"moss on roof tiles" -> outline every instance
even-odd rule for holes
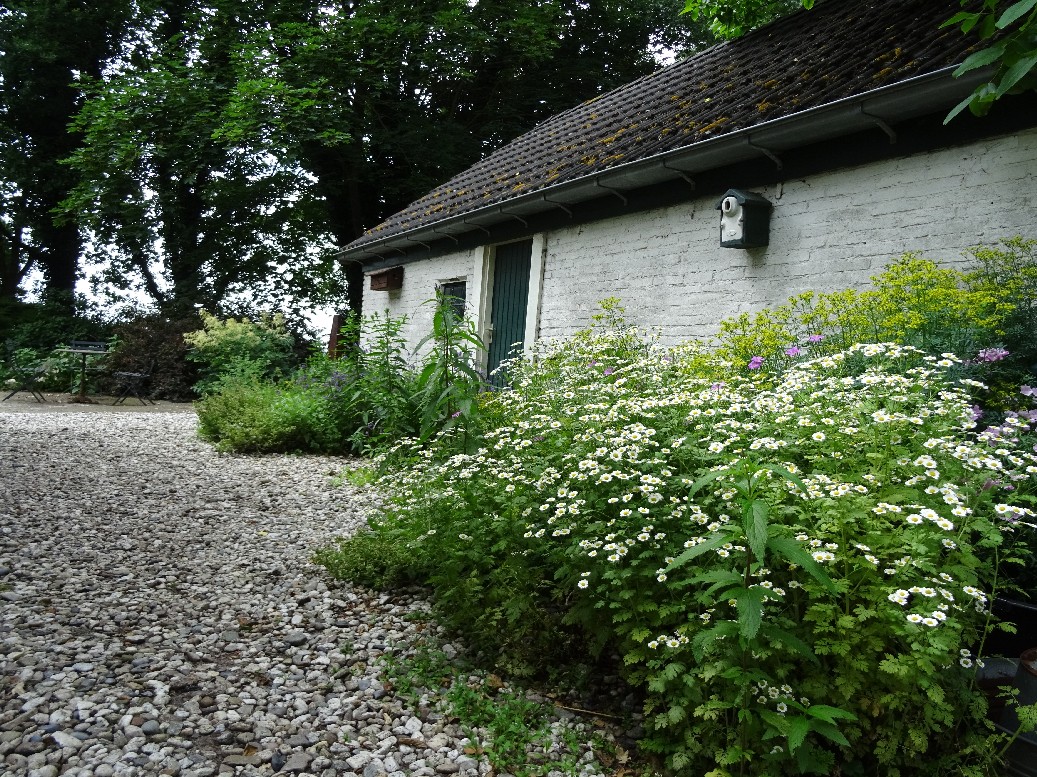
[[[788,17],[740,39],[719,45],[555,116],[491,154],[354,241],[352,247],[388,237],[546,188],[582,178],[613,166],[673,150],[709,138],[713,138],[959,63],[967,54],[971,42],[955,29],[941,29],[939,25],[959,8],[955,0],[832,0]]]

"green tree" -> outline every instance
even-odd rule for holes
[[[104,76],[87,84],[88,99],[72,128],[83,134],[84,144],[71,155],[71,164],[83,177],[64,205],[93,235],[97,248],[93,258],[104,266],[103,281],[116,288],[142,290],[164,310],[182,312],[196,306],[212,310],[237,292],[265,297],[315,295],[331,264],[313,250],[325,239],[308,193],[297,185],[299,179],[275,159],[241,149],[218,135],[235,84],[233,63],[243,27],[262,23],[255,4],[227,0],[217,4],[163,0],[139,7],[132,38],[127,39],[121,56],[111,63]]]
[[[547,116],[655,69],[654,48],[683,49],[710,39],[700,26],[678,16],[679,0],[538,0],[518,6],[499,0],[339,0],[210,0],[141,2],[121,53],[89,88],[89,98],[73,127],[86,139],[70,160],[83,179],[65,203],[94,236],[108,283],[123,287],[138,286],[163,306],[201,305],[211,310],[234,292],[257,288],[271,278],[313,293],[333,286],[330,245],[344,245],[428,190]],[[361,312],[363,277],[358,265],[345,267],[349,308]]]
[[[58,208],[76,182],[75,173],[60,162],[79,146],[81,135],[68,130],[69,121],[80,109],[83,97],[79,82],[82,78],[99,76],[104,62],[112,55],[129,10],[128,0],[4,0],[0,5],[0,300],[15,300],[25,277],[33,267],[42,271],[52,299],[71,301],[83,242],[77,224],[60,217]]]

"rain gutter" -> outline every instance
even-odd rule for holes
[[[972,71],[959,78],[951,78],[956,66],[946,68],[735,131],[530,192],[353,247],[348,246],[338,252],[338,257],[358,260],[375,259],[425,241],[433,241],[477,230],[487,231],[485,227],[577,204],[608,194],[622,196],[622,191],[682,178],[693,181],[694,174],[753,159],[770,159],[780,170],[782,152],[877,127],[896,142],[895,123],[951,108],[974,90],[976,86],[989,80],[990,69]]]

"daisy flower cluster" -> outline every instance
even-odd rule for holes
[[[514,385],[487,398],[482,412],[491,421],[478,450],[441,459],[415,451],[407,468],[390,473],[381,483],[391,497],[384,521],[400,528],[401,545],[433,569],[448,567],[460,585],[478,570],[516,568],[539,571],[541,579],[516,582],[566,605],[566,618],[603,644],[630,646],[624,660],[660,698],[692,688],[704,698],[738,696],[732,657],[749,650],[761,670],[783,679],[759,690],[770,712],[784,715],[794,700],[783,681],[821,703],[854,709],[853,689],[894,693],[899,680],[878,667],[905,664],[921,674],[938,665],[966,666],[960,653],[985,623],[994,592],[979,553],[1037,522],[1027,504],[1037,455],[1016,437],[978,435],[968,386],[954,381],[958,359],[891,343],[865,344],[797,362],[765,383],[742,366],[709,362],[697,348],[664,349],[642,334],[626,331],[538,346],[532,362],[513,366]]]

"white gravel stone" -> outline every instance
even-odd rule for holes
[[[463,751],[463,732],[432,711],[417,712],[382,683],[378,658],[391,646],[416,640],[422,627],[412,614],[429,610],[421,597],[371,592],[332,580],[310,560],[314,550],[363,525],[376,498],[372,491],[331,481],[353,462],[344,458],[305,456],[245,456],[221,454],[197,438],[195,414],[186,407],[132,412],[22,404],[19,413],[0,405],[0,602],[0,777],[83,775],[114,777],[303,774],[361,774],[368,770],[405,775],[443,773],[458,765],[445,762],[436,750]],[[400,745],[394,731],[410,734]]]

